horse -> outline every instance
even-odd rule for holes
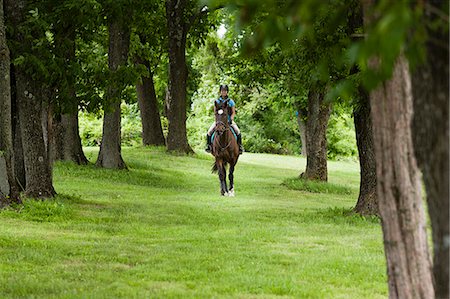
[[[215,158],[215,161],[213,165],[212,172],[218,172],[220,183],[222,196],[235,196],[234,185],[234,169],[239,157],[239,148],[234,134],[232,131],[228,118],[228,114],[231,107],[228,106],[228,101],[226,101],[220,104],[215,101],[215,119],[216,123],[214,131],[215,136],[212,145],[212,154]],[[229,174],[230,190],[227,189],[226,174],[226,167],[229,163]]]

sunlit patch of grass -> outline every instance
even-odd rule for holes
[[[303,178],[286,178],[282,184],[290,189],[295,190],[316,193],[338,194],[345,195],[350,195],[355,193],[358,191],[353,188],[347,186],[331,183],[319,181],[302,179]]]

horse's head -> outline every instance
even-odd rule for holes
[[[222,131],[226,130],[229,126],[228,121],[229,109],[231,109],[228,105],[228,100],[224,102],[219,104],[220,103],[215,102],[215,111],[216,111],[215,115],[216,127],[216,131]]]

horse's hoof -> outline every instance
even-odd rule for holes
[[[230,197],[234,197],[235,195],[234,189],[233,189],[229,191],[228,194]]]

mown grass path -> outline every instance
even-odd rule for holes
[[[332,188],[323,193],[313,193],[289,189],[281,183],[298,175],[306,163],[303,158],[245,153],[238,163],[235,174],[236,198],[220,197],[218,177],[210,172],[212,158],[202,154],[195,156],[172,156],[157,148],[126,148],[122,152],[130,171],[118,171],[99,169],[92,166],[78,166],[68,163],[57,163],[54,173],[55,188],[60,195],[55,200],[44,202],[28,202],[19,210],[0,211],[0,298],[276,298],[386,298],[387,292],[384,257],[380,224],[376,220],[344,215],[356,202],[359,181],[358,164],[351,162],[329,162],[330,183],[346,188],[350,192],[334,192]],[[97,149],[87,149],[87,155],[93,162],[97,154]]]

